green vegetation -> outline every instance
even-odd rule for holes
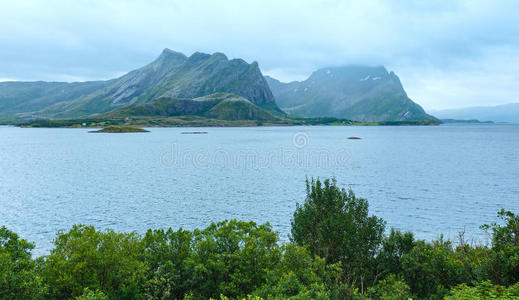
[[[36,261],[31,258],[31,251],[35,246],[23,239],[20,239],[17,234],[8,230],[4,227],[0,227],[0,299],[30,299],[40,295],[46,292],[42,281],[42,277],[36,269]]]
[[[129,126],[119,126],[111,125],[97,131],[89,131],[92,133],[132,133],[134,132],[139,133],[148,132],[150,131],[141,128]]]
[[[109,120],[102,118],[85,118],[81,119],[71,119],[57,120],[41,119],[24,122],[13,123],[21,127],[42,128],[69,128],[92,127],[96,127],[114,125],[133,125],[131,124],[127,124],[124,119],[113,119]]]
[[[192,99],[182,99],[167,97],[162,97],[148,103],[134,104],[124,107],[100,116],[106,119],[119,118],[133,118],[158,116],[163,117],[186,116],[194,116],[231,121],[255,120],[264,121],[277,121],[281,119],[276,117],[269,112],[263,109],[244,98],[231,93],[214,93],[209,95]]]
[[[482,299],[519,299],[519,284],[516,284],[507,288],[499,285],[494,285],[489,281],[483,281],[485,282],[478,283],[473,286],[467,286],[465,283],[453,289],[452,293],[444,298],[447,300],[459,300]]]
[[[145,116],[141,115],[137,116],[124,117],[119,115],[99,116],[89,118],[81,119],[51,120],[37,120],[25,122],[9,122],[6,124],[14,124],[23,127],[30,127],[37,128],[41,127],[58,128],[67,128],[96,127],[113,125],[124,126],[155,127],[239,127],[262,126],[313,126],[317,125],[338,126],[397,126],[438,125],[439,123],[424,121],[381,122],[379,123],[357,123],[349,120],[330,117],[308,118],[300,118],[294,117],[266,120],[230,120],[225,117],[229,115],[229,109],[221,113],[222,118],[213,118],[202,116],[193,115],[177,116],[167,116],[155,115]],[[242,114],[240,111],[230,113]]]
[[[442,124],[442,122],[438,120],[432,119],[431,120],[409,121],[393,121],[371,122],[355,122],[350,125],[361,126],[422,126],[437,125]]]
[[[154,127],[239,127],[262,126],[279,126],[300,125],[299,122],[296,123],[289,120],[273,121],[265,121],[247,120],[233,121],[195,116],[172,116],[168,117],[158,116],[133,116],[127,119],[119,117],[115,118],[99,118],[79,119],[57,120],[39,120],[21,123],[16,124],[22,127],[40,128],[40,127],[63,128],[95,127],[112,125],[123,126]]]
[[[335,125],[337,118],[299,118],[281,119],[268,121],[254,120],[229,120],[200,116],[191,115],[187,116],[138,116],[124,117],[120,116],[88,118],[82,119],[52,120],[37,120],[19,123],[13,123],[19,126],[24,127],[38,128],[42,127],[57,128],[67,128],[96,127],[113,125],[120,126],[159,127],[239,127],[262,126],[287,126],[310,125]],[[350,121],[344,120],[339,125],[350,125]]]
[[[58,233],[53,248],[47,256],[31,258],[33,245],[4,227],[0,227],[0,299],[256,299],[519,299],[519,215],[504,210],[498,213],[499,222],[481,226],[492,238],[491,245],[469,245],[461,238],[456,245],[442,238],[429,242],[415,239],[412,233],[392,229],[386,234],[386,224],[382,219],[369,214],[368,200],[357,197],[352,191],[340,188],[334,180],[307,180],[307,196],[304,202],[297,205],[291,224],[290,242],[281,244],[277,234],[268,223],[262,224],[233,220],[214,223],[202,230],[166,229],[149,230],[143,235],[135,233],[119,233],[112,230],[100,231],[91,226],[79,225]]]
[[[381,243],[385,227],[384,221],[377,217],[368,215],[368,201],[355,196],[352,191],[346,191],[337,187],[335,181],[325,180],[323,185],[319,180],[307,182],[307,199],[302,205],[298,204],[292,221],[291,241],[301,246],[307,246],[312,255],[322,257],[327,264],[341,263],[343,273],[342,277],[346,284],[358,283],[362,287],[368,282],[373,282],[375,277],[373,271],[376,264],[376,254]]]

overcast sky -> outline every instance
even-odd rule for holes
[[[98,1],[4,0],[0,7],[0,80],[32,80],[77,81],[113,78],[152,61],[166,47],[189,55],[196,51],[212,53],[221,51],[231,58],[242,58],[249,62],[258,61],[263,73],[285,81],[306,79],[317,68],[353,64],[384,65],[399,76],[410,97],[426,109],[439,109],[481,105],[494,105],[519,101],[519,1],[479,0],[462,1],[450,0],[442,1],[380,0],[344,1],[324,0],[320,1],[242,0]]]

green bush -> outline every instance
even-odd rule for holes
[[[372,298],[376,299],[385,300],[406,300],[411,298],[411,294],[410,287],[401,279],[396,277],[395,275],[391,274],[383,280],[379,281],[376,285],[369,290],[369,294]]]
[[[391,274],[401,276],[403,276],[402,261],[403,257],[411,252],[412,249],[417,245],[417,241],[414,239],[414,235],[410,232],[402,232],[391,228],[390,235],[383,237],[381,248],[376,258],[376,270],[377,278],[384,277]]]
[[[456,285],[470,280],[468,273],[461,262],[456,258],[451,242],[440,239],[431,243],[427,243],[420,241],[408,254],[403,257],[402,264],[403,273],[406,281],[409,283],[413,293],[420,297],[424,297],[434,295],[439,298],[443,297],[447,292],[449,288]]]
[[[489,281],[485,281],[480,283],[479,283],[474,286],[470,286],[463,284],[454,288],[449,295],[444,298],[447,300],[462,300],[485,299],[513,300],[519,299],[519,284],[516,284],[508,288],[498,285],[494,285]]]
[[[212,224],[204,230],[194,230],[193,235],[192,256],[185,262],[190,274],[190,293],[192,299],[218,298],[221,294],[229,297],[245,297],[265,282],[267,274],[280,259],[281,251],[280,247],[277,243],[277,234],[273,232],[269,224],[259,225],[253,222],[244,222],[233,220]]]
[[[191,267],[189,263],[192,259],[193,255],[193,232],[183,230],[173,231],[171,228],[166,231],[161,230],[148,230],[142,241],[144,248],[144,254],[143,258],[148,267],[147,274],[147,280],[144,287],[147,298],[154,299],[182,299],[191,290],[192,280],[192,276]]]
[[[253,295],[268,299],[284,299],[288,298],[299,299],[331,299],[333,295],[339,295],[339,279],[341,271],[340,266],[336,265],[326,265],[324,259],[312,256],[306,248],[292,244],[284,244],[281,260],[269,271],[266,283],[254,292]]]
[[[302,205],[298,204],[291,223],[291,240],[299,245],[307,245],[311,253],[325,259],[327,264],[341,263],[345,281],[361,287],[361,289],[374,281],[375,277],[374,271],[376,267],[376,255],[382,243],[385,226],[385,221],[375,216],[369,216],[367,199],[357,198],[352,191],[337,187],[336,179],[320,181],[312,179],[311,181],[307,180],[307,197]]]
[[[75,298],[75,300],[109,300],[109,299],[103,292],[99,291],[93,291],[87,288],[86,287],[82,295]]]
[[[91,226],[75,225],[69,232],[60,232],[54,242],[55,247],[45,259],[41,271],[46,283],[49,287],[49,298],[56,299],[66,299],[83,295],[85,288],[102,291],[111,299],[137,299],[141,297],[140,288],[144,283],[146,264],[139,259],[143,252],[142,244],[138,235],[134,233],[117,233],[111,230],[103,232],[97,231]]]
[[[35,246],[23,239],[20,239],[17,234],[9,230],[4,225],[0,229],[0,299],[39,299],[44,292],[44,287],[41,278],[36,272],[36,266],[35,262],[31,257],[31,251]]]
[[[498,217],[504,222],[504,226],[498,223],[493,223],[490,225],[482,225],[483,229],[491,231],[492,237],[492,250],[489,254],[489,272],[490,277],[494,283],[504,285],[510,285],[519,282],[519,215],[516,215],[509,211],[502,210],[498,213]]]

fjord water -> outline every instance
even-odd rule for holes
[[[0,225],[4,225],[37,245],[36,255],[45,254],[51,247],[51,242],[58,230],[68,229],[74,224],[92,224],[99,228],[143,232],[149,228],[202,228],[214,221],[234,218],[262,222],[269,221],[285,241],[290,230],[290,219],[297,203],[305,199],[305,176],[335,177],[341,186],[352,188],[356,194],[369,200],[371,212],[385,219],[389,227],[413,231],[419,238],[432,239],[442,234],[454,239],[459,231],[466,231],[466,237],[485,243],[485,236],[478,225],[495,221],[496,212],[502,208],[519,212],[519,125],[446,125],[430,127],[268,127],[246,128],[151,128],[149,133],[111,134],[89,134],[86,129],[36,129],[0,127]],[[190,131],[204,131],[208,134],[181,134]],[[362,139],[350,140],[353,135]]]

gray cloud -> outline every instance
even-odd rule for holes
[[[519,24],[516,20],[519,1],[384,1],[380,0],[364,1],[277,1],[267,0],[241,1],[237,0],[221,1],[201,0],[183,1],[86,1],[28,1],[3,2],[0,12],[0,79],[73,81],[111,78],[148,63],[166,47],[189,54],[196,51],[225,53],[231,57],[241,57],[248,61],[258,60],[264,73],[286,80],[303,79],[317,68],[336,65],[355,64],[385,65],[399,74],[410,96],[426,108],[436,109],[474,105],[491,105],[519,101],[517,85],[519,62]]]

